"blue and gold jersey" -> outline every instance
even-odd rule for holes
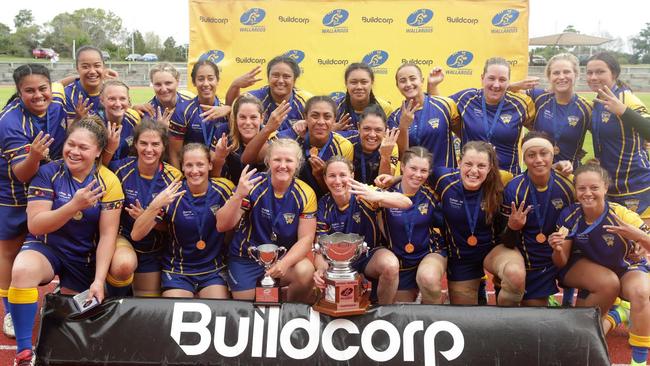
[[[26,109],[19,97],[7,105],[0,113],[0,205],[9,206],[25,206],[27,202],[27,191],[28,185],[18,180],[11,167],[23,161],[27,156],[34,138],[42,131],[44,135],[49,133],[54,140],[49,149],[49,157],[53,159],[61,159],[63,146],[66,138],[66,113],[61,103],[55,102],[50,103],[46,114],[42,116],[33,115]]]
[[[185,134],[183,129],[185,128],[186,124],[184,118],[187,111],[190,107],[195,95],[188,91],[183,90],[176,93],[177,94],[175,107],[169,122],[169,136],[174,138],[183,139]],[[162,114],[165,110],[165,109],[155,96],[148,102],[154,107],[155,112],[160,108]],[[149,116],[147,117],[154,118],[154,116]]]
[[[229,252],[230,256],[248,258],[248,247],[269,243],[274,243],[289,249],[298,241],[298,226],[301,218],[312,219],[316,217],[317,204],[314,192],[306,183],[296,178],[291,185],[288,191],[281,197],[277,197],[272,190],[270,183],[271,176],[266,173],[256,173],[251,179],[262,176],[262,180],[255,185],[248,195],[242,202],[242,208],[245,212],[239,226],[236,230]],[[271,240],[274,232],[277,240]]]
[[[137,111],[130,109],[128,109],[124,116],[121,123],[122,129],[120,133],[120,140],[117,148],[112,157],[111,162],[126,158],[129,154],[132,146],[133,146],[134,130],[138,123],[140,122],[141,118]],[[110,128],[109,124],[103,111],[100,111],[100,115],[104,121],[106,127]]]
[[[64,87],[59,83],[52,83],[53,96],[54,100],[62,103],[67,114],[68,119],[73,120],[76,115],[76,108],[79,102],[88,101],[93,104],[88,112],[90,115],[97,115],[102,108],[100,101],[100,93],[91,94],[86,91],[81,84],[79,77],[73,82]]]
[[[301,146],[304,154],[305,161],[298,176],[312,188],[318,197],[322,197],[326,192],[322,191],[313,175],[311,167],[308,160],[311,155],[310,149],[313,147],[308,140],[308,134],[306,139],[298,137],[293,128],[288,128],[270,136],[269,141],[278,138],[287,138],[297,140]],[[318,152],[318,156],[325,162],[333,156],[340,155],[350,161],[354,160],[354,149],[352,143],[336,132],[332,132],[328,141]]]
[[[407,195],[413,203],[409,209],[387,208],[383,209],[384,232],[386,233],[388,245],[400,262],[400,268],[405,269],[416,266],[428,253],[443,252],[447,249],[443,239],[436,230],[441,226],[441,219],[438,204],[434,197],[434,192],[427,186],[422,186],[414,196]],[[391,187],[388,191],[402,193],[401,182]]]
[[[33,179],[29,187],[28,201],[44,200],[52,202],[52,210],[56,210],[72,200],[76,192],[89,184],[95,178],[98,185],[102,187],[104,193],[99,203],[92,207],[80,211],[62,227],[48,234],[35,236],[30,233],[24,242],[37,241],[55,247],[71,261],[81,263],[93,263],[100,234],[99,225],[100,215],[103,210],[121,210],[124,198],[122,188],[117,177],[108,168],[101,166],[94,168],[84,181],[79,181],[72,176],[62,160],[57,160],[41,166],[37,174]]]
[[[291,109],[285,120],[281,124],[278,130],[282,130],[289,129],[296,121],[305,119],[304,110],[305,104],[313,95],[310,93],[300,89],[294,88],[290,97],[289,102]],[[264,124],[265,124],[273,111],[275,110],[277,106],[271,95],[270,88],[268,85],[262,88],[246,92],[256,97],[261,101],[264,108],[263,114],[264,118]]]
[[[209,183],[207,192],[199,196],[195,196],[191,194],[184,181],[183,188],[186,192],[169,205],[164,211],[163,218],[168,224],[172,242],[163,252],[163,258],[162,265],[165,272],[189,275],[197,275],[217,271],[223,266],[225,253],[224,240],[225,234],[216,231],[216,212],[230,197],[234,188],[233,183],[224,178],[212,178]]]
[[[448,254],[450,258],[462,259],[477,252],[481,252],[481,248],[494,246],[498,232],[495,232],[495,225],[488,223],[484,207],[482,190],[470,191],[465,189],[461,180],[459,169],[439,167],[434,169],[432,178],[435,183],[434,190],[439,200],[439,204],[445,221],[445,241],[448,247]],[[476,205],[479,205],[474,232],[472,232],[465,208],[469,208],[470,215],[474,215]],[[472,234],[477,238],[476,246],[471,246],[466,242]],[[498,216],[500,212],[496,212],[492,217]]]
[[[170,136],[180,139],[184,139],[184,143],[189,143],[194,142],[203,144],[208,147],[212,144],[213,137],[220,138],[225,131],[227,135],[229,131],[228,120],[225,116],[214,120],[208,121],[204,121],[200,114],[203,113],[198,97],[194,97],[184,110],[182,119],[179,124],[170,122]],[[214,106],[218,107],[223,105],[216,96]]]
[[[359,134],[357,131],[353,131],[347,138],[353,145],[354,151],[354,157],[353,161],[354,171],[354,179],[356,180],[370,185],[374,184],[374,180],[378,175],[381,159],[379,151],[378,149],[369,154],[363,152]],[[391,155],[390,166],[394,176],[400,175],[399,149],[396,144]]]
[[[535,115],[535,106],[532,99],[526,94],[507,92],[503,100],[502,107],[499,111],[499,105],[486,105],[486,116],[483,115],[483,90],[471,88],[458,92],[450,97],[456,101],[461,120],[461,145],[474,140],[490,142],[496,149],[500,169],[508,171],[514,174],[519,174],[520,170],[519,163],[519,145],[523,126],[531,122]]]
[[[346,103],[346,98],[345,93],[341,94],[343,95],[333,98],[337,106],[337,110],[336,121],[340,120],[342,116],[346,114],[346,113],[350,115],[350,124],[353,130],[358,130],[359,123],[361,120],[361,116],[364,110],[358,111],[354,110],[352,106],[348,103]],[[394,109],[390,103],[380,98],[375,98],[377,103],[385,113],[386,117],[390,116],[394,111]]]
[[[592,115],[592,131],[595,156],[600,160],[600,164],[606,169],[612,178],[612,183],[609,188],[609,195],[620,197],[646,192],[650,195],[650,163],[643,139],[637,131],[631,127],[624,124],[620,118],[606,110],[601,104],[595,104]],[[631,91],[626,89],[614,88],[613,91],[624,104],[645,118],[650,118],[646,106]]]
[[[624,238],[620,234],[610,233],[601,226],[610,225],[618,226],[616,216],[624,222],[639,228],[650,235],[650,231],[638,214],[616,203],[608,202],[605,208],[606,212],[600,222],[594,222],[593,228],[589,231],[590,225],[586,223],[582,209],[579,203],[574,203],[563,210],[557,222],[558,229],[563,226],[570,230],[570,235],[566,238],[573,240],[571,256],[577,255],[582,256],[619,274],[634,264],[645,263],[645,258],[640,262],[636,262],[629,258],[633,250],[632,242]]]
[[[575,168],[580,164],[580,160],[583,154],[582,149],[587,130],[591,128],[591,113],[593,104],[582,97],[575,94],[573,98],[568,104],[559,104],[553,94],[541,89],[532,89],[527,92],[535,103],[536,113],[533,126],[533,130],[546,132],[556,147],[556,152],[554,156],[554,162],[562,160],[569,160]]]
[[[355,233],[363,236],[370,250],[371,249],[382,245],[382,235],[378,224],[377,211],[378,207],[364,200],[352,195],[348,204],[341,210],[329,193],[319,199],[317,215],[317,236],[332,234],[336,232],[347,233]]]
[[[180,171],[166,163],[161,163],[157,173],[153,176],[145,176],[138,173],[137,161],[137,157],[128,157],[123,159],[110,161],[109,168],[115,173],[121,183],[125,198],[124,203],[125,208],[136,204],[136,200],[139,201],[143,208],[146,208],[154,197],[163,190],[175,179],[181,176]],[[144,253],[160,250],[163,246],[169,244],[169,237],[167,234],[157,230],[153,230],[141,240],[136,242],[131,239],[130,234],[135,220],[134,220],[125,209],[121,216],[119,233],[130,241],[137,252]]]
[[[533,206],[532,210],[528,213],[525,225],[522,230],[521,241],[517,245],[524,258],[526,268],[530,270],[542,268],[552,265],[551,255],[553,250],[545,239],[542,243],[537,242],[536,238],[540,231],[547,237],[555,231],[555,224],[562,210],[574,202],[573,184],[566,178],[551,170],[551,178],[545,189],[537,190],[528,177],[526,171],[512,179],[505,187],[503,202],[501,210],[503,215],[507,217],[510,215],[512,201],[518,207],[525,201],[525,207]],[[543,225],[540,224],[536,211],[543,217]],[[534,206],[535,199],[537,203],[537,211]],[[546,215],[542,214],[546,205]]]
[[[433,154],[433,167],[443,166],[446,167],[456,167],[456,159],[452,139],[452,134],[451,125],[459,119],[458,110],[456,104],[452,99],[444,97],[425,95],[424,105],[420,109],[415,112],[415,117],[409,129],[409,146],[423,146]],[[398,128],[401,115],[401,107],[395,110],[388,118],[388,128]]]

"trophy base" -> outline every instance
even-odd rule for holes
[[[255,298],[254,305],[267,306],[280,306],[280,289],[277,285],[273,287],[256,287],[255,292]]]
[[[334,317],[340,317],[365,314],[370,304],[370,292],[366,286],[366,284],[362,277],[358,275],[357,279],[349,281],[334,281],[329,279],[325,279],[326,287],[325,293],[321,292],[319,299],[313,307],[318,312]]]

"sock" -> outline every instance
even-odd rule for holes
[[[648,348],[644,347],[632,346],[632,361],[631,365],[636,366],[642,365],[646,365],[646,361],[648,356]]]
[[[106,280],[107,292],[108,296],[115,297],[123,297],[128,296],[131,290],[131,284],[134,277],[133,273],[127,280],[119,280],[115,278],[108,272]]]
[[[573,300],[575,292],[575,288],[563,288],[563,291],[562,306],[567,307],[571,307],[573,304]]]
[[[619,306],[620,305],[615,305],[609,310],[608,315],[612,317],[617,325],[627,321],[627,315],[624,309]]]
[[[17,353],[27,349],[32,350],[32,332],[37,311],[38,291],[36,288],[19,288],[9,287],[8,295],[14,327],[16,335],[17,349]]]
[[[5,314],[10,314],[10,306],[8,298],[8,290],[4,289],[0,289],[0,298],[2,298]]]

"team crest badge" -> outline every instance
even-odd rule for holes
[[[128,146],[132,146],[133,142],[133,136],[128,136],[125,140]]]
[[[615,236],[612,234],[603,234],[602,237],[605,242],[609,247],[613,247],[614,243]]]
[[[632,211],[636,212],[638,210],[640,201],[639,199],[626,199],[624,202],[625,207]]]
[[[360,214],[359,212],[355,212],[352,217],[355,223],[359,224],[360,222]]]
[[[568,116],[568,122],[569,126],[574,127],[576,126],[579,120],[579,117],[571,115],[572,116]]]
[[[295,218],[295,214],[291,213],[287,213],[283,214],[284,219],[287,224],[292,224]]]
[[[603,123],[607,123],[609,121],[611,114],[609,111],[602,111],[601,115],[601,119]]]
[[[433,129],[437,129],[439,126],[439,118],[433,118],[428,121],[428,122],[431,126]]]
[[[428,212],[428,205],[425,203],[423,203],[418,206],[418,209],[421,214],[422,215],[426,215]]]
[[[512,119],[512,115],[510,114],[502,114],[500,117],[500,118],[504,124],[508,124]]]
[[[563,201],[559,198],[555,198],[557,199],[552,199],[551,202],[556,210],[558,210],[562,209],[564,205]]]

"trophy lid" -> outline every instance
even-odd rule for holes
[[[318,237],[318,242],[323,245],[327,245],[335,243],[345,243],[360,244],[364,242],[364,236],[360,235],[356,233],[347,233],[335,232],[335,233]]]

